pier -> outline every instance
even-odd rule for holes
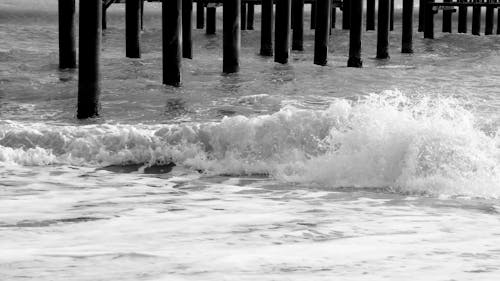
[[[222,74],[238,73],[241,67],[240,56],[242,30],[254,30],[255,12],[256,7],[260,8],[261,25],[260,30],[261,49],[255,51],[262,56],[274,56],[274,62],[281,64],[289,64],[291,50],[304,51],[304,27],[314,28],[314,64],[324,66],[328,64],[328,47],[337,16],[341,16],[342,28],[349,31],[349,57],[346,63],[347,67],[363,67],[362,46],[362,34],[364,30],[377,32],[377,42],[376,59],[385,60],[390,59],[389,36],[394,29],[394,0],[299,0],[170,0],[166,1],[150,0],[92,0],[80,1],[79,46],[79,64],[76,60],[75,0],[59,0],[59,64],[62,69],[79,67],[78,106],[77,117],[82,119],[99,116],[99,97],[101,89],[100,61],[102,30],[108,28],[107,11],[113,4],[125,4],[126,42],[126,58],[141,59],[141,29],[143,28],[144,2],[162,2],[163,68],[163,84],[176,87],[182,86],[182,59],[196,59],[196,55],[193,51],[192,32],[193,28],[206,29],[207,37],[217,33],[216,16],[218,10],[223,9],[223,60],[221,70]],[[500,0],[483,1],[453,0],[418,0],[419,7],[415,7],[416,0],[402,0],[402,31],[401,53],[413,53],[413,38],[418,35],[431,40],[435,37],[434,17],[441,16],[442,22],[441,32],[446,33],[450,32],[481,34],[482,12],[484,8],[484,35],[500,34]],[[307,24],[304,15],[307,4],[311,13],[309,25]],[[421,35],[414,34],[413,18],[418,19],[417,27]],[[456,27],[452,26],[452,17],[456,17],[459,21]],[[494,19],[497,12],[496,33]],[[414,17],[414,11],[418,11],[418,17]],[[470,10],[473,19],[468,20]]]

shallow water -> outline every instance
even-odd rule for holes
[[[333,276],[346,280],[396,280],[410,278],[417,280],[494,280],[498,275],[500,231],[498,217],[499,206],[497,200],[441,199],[413,197],[366,190],[349,189],[334,191],[327,188],[285,185],[264,177],[196,177],[184,171],[174,171],[172,175],[158,177],[135,174],[116,175],[108,172],[96,172],[91,169],[69,167],[48,169],[25,169],[24,180],[15,177],[2,190],[0,237],[2,242],[2,280],[42,279],[55,280],[300,280],[306,278],[329,281]]]
[[[312,65],[313,32],[306,29],[305,52],[293,52],[290,65],[276,65],[271,58],[258,57],[259,31],[243,31],[242,72],[234,75],[221,75],[221,20],[217,36],[208,37],[200,30],[195,31],[194,60],[184,60],[184,86],[178,89],[161,86],[161,42],[159,5],[147,3],[142,60],[124,59],[123,5],[116,5],[110,12],[109,29],[104,33],[102,119],[86,122],[75,120],[77,73],[57,70],[57,28],[54,2],[47,1],[29,8],[7,0],[0,4],[0,155],[0,280],[329,280],[337,276],[343,280],[496,280],[500,275],[500,183],[500,101],[498,81],[500,74],[500,37],[436,33],[436,40],[423,40],[421,33],[415,33],[414,55],[399,54],[401,28],[399,18],[391,38],[391,60],[375,61],[376,32],[363,33],[364,69],[347,69],[348,32],[336,29],[333,33],[328,67]],[[173,169],[162,164],[177,163]]]

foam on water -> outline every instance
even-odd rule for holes
[[[499,196],[499,153],[500,101],[498,93],[500,70],[500,37],[437,33],[433,41],[414,33],[414,55],[400,54],[401,12],[395,12],[395,31],[391,35],[391,60],[376,60],[376,32],[362,32],[364,68],[346,68],[349,31],[333,29],[328,67],[313,66],[313,30],[305,29],[305,52],[292,52],[289,65],[275,65],[273,59],[258,56],[260,30],[242,32],[241,73],[233,75],[221,75],[223,33],[207,37],[204,30],[193,30],[193,60],[183,60],[183,88],[161,86],[161,3],[146,3],[142,60],[125,59],[124,5],[113,5],[108,12],[108,29],[103,35],[103,66],[102,119],[81,123],[74,118],[77,92],[77,72],[57,70],[57,0],[0,0],[0,100],[0,257],[0,280],[48,280],[53,281],[136,280],[358,280],[497,280],[500,273],[500,205]],[[222,30],[222,11],[218,8],[218,31]],[[400,88],[405,94],[393,91],[382,90]],[[440,16],[436,16],[436,26],[441,26]],[[304,16],[309,20],[309,5]],[[255,27],[260,27],[258,12]]]
[[[347,187],[384,188],[406,193],[441,195],[466,195],[484,197],[497,197],[500,193],[500,137],[497,116],[487,122],[478,119],[464,102],[451,98],[409,97],[397,91],[387,91],[381,94],[373,94],[358,100],[336,99],[325,110],[315,110],[286,106],[277,113],[252,117],[237,116],[224,118],[219,122],[160,125],[124,125],[107,124],[74,126],[64,125],[31,124],[9,121],[0,122],[0,162],[2,166],[23,165],[79,165],[95,167],[143,163],[147,165],[173,163],[212,174],[244,175],[249,174],[265,174],[286,182],[314,184],[335,188]]]

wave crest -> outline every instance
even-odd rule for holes
[[[113,125],[61,126],[7,122],[0,123],[0,161],[4,166],[13,164],[30,165],[68,164],[73,165],[115,165],[140,163],[159,164],[172,162],[216,174],[268,174],[284,181],[325,185],[331,187],[388,187],[402,192],[436,194],[463,194],[477,196],[497,196],[500,192],[500,142],[498,125],[487,132],[482,130],[477,117],[459,101],[449,98],[409,97],[395,91],[387,91],[380,95],[371,95],[356,101],[341,99],[335,99],[327,109],[313,110],[286,107],[274,114],[254,117],[237,116],[224,118],[220,122],[164,125]]]

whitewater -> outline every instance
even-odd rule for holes
[[[161,86],[161,19],[158,4],[146,3],[143,58],[139,60],[124,59],[124,33],[123,4],[109,10],[109,29],[104,32],[102,118],[78,122],[75,117],[77,72],[57,70],[57,1],[0,0],[0,241],[0,280],[333,280],[499,280],[500,271],[500,37],[436,33],[436,40],[425,40],[415,31],[415,55],[399,54],[401,27],[398,17],[391,38],[391,60],[375,60],[376,32],[363,33],[364,69],[347,69],[348,31],[333,30],[328,67],[312,65],[313,31],[306,29],[305,52],[293,52],[291,63],[283,66],[258,56],[259,30],[243,32],[241,74],[221,75],[221,32],[208,38],[201,29],[194,32],[194,60],[184,60],[184,83],[182,89]]]

